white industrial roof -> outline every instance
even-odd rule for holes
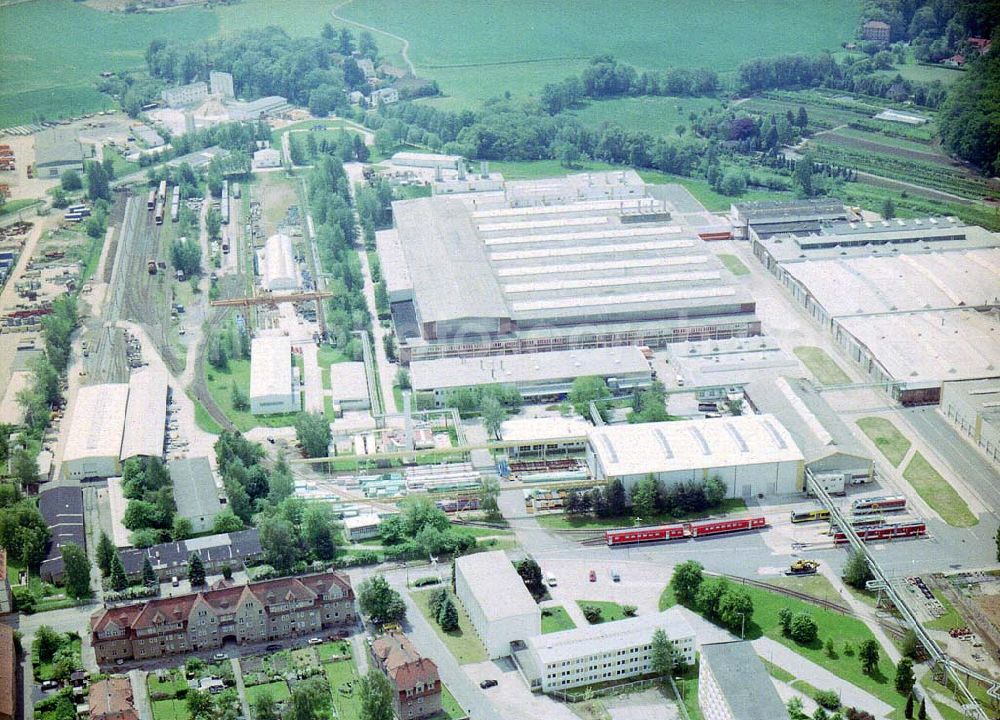
[[[712,419],[605,426],[591,429],[589,443],[608,477],[769,463],[803,461],[803,456],[787,429],[773,415],[753,415]]]
[[[118,457],[121,450],[129,388],[126,383],[82,386],[78,391],[74,405],[70,427],[63,454],[63,462],[92,457]]]
[[[391,159],[394,165],[415,165],[424,166],[428,163],[436,163],[443,167],[449,167],[456,168],[462,156],[411,152],[402,151],[394,154]]]
[[[286,395],[292,392],[291,344],[288,338],[283,336],[263,336],[253,339],[251,346],[251,363],[250,396],[258,398],[279,395]]]
[[[332,397],[335,403],[363,400],[369,399],[368,385],[364,362],[344,362],[342,363],[335,363],[330,366]]]
[[[938,385],[945,381],[1000,377],[1000,325],[995,316],[969,309],[932,312],[899,313],[842,318],[837,322],[864,346],[894,379],[912,385]]]
[[[454,357],[411,362],[410,368],[412,387],[417,391],[503,383],[509,384],[534,383],[591,375],[606,377],[650,372],[649,363],[637,347],[616,347],[518,354],[477,358]]]
[[[365,514],[352,517],[345,517],[341,522],[346,529],[358,529],[372,527],[380,525],[381,521],[381,517],[376,514]]]
[[[462,556],[456,560],[457,568],[467,580],[473,596],[488,621],[494,621],[509,617],[540,613],[539,609],[511,562],[502,550]]]
[[[151,367],[147,367],[132,373],[129,380],[129,390],[123,437],[120,456],[122,460],[137,456],[161,457],[163,453],[168,381],[166,370]]]
[[[676,606],[662,612],[638,616],[609,623],[602,623],[528,638],[526,642],[533,649],[542,666],[601,653],[610,653],[649,642],[656,628],[662,628],[671,642],[696,637],[693,628],[683,615],[683,611]]]
[[[264,262],[262,272],[264,285],[269,290],[273,291],[297,288],[299,284],[295,257],[290,237],[281,233],[268,237],[264,249]]]
[[[501,436],[504,441],[521,442],[533,442],[541,440],[552,440],[575,437],[585,437],[592,426],[589,422],[577,417],[538,417],[536,418],[513,418],[503,422],[501,428]]]

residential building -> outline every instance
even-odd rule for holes
[[[19,703],[19,665],[14,640],[14,629],[8,625],[0,624],[0,720],[15,720],[19,715],[18,711]]]
[[[377,107],[383,105],[393,104],[399,102],[400,98],[398,89],[391,87],[374,90],[370,96],[370,101],[373,107]]]
[[[187,540],[154,545],[147,548],[123,550],[120,554],[126,574],[131,579],[136,580],[140,578],[145,559],[149,559],[154,572],[162,580],[186,576],[191,555],[196,553],[201,559],[208,575],[220,573],[227,566],[234,571],[243,567],[256,564],[262,560],[264,555],[256,527],[241,531],[191,538]]]
[[[564,691],[570,688],[600,683],[619,682],[649,674],[652,670],[651,651],[652,636],[657,629],[662,629],[685,664],[693,665],[695,658],[695,633],[679,608],[675,607],[662,612],[531,637],[527,640],[525,652],[519,652],[515,656],[528,677],[533,689],[540,688],[542,692]]]
[[[1000,461],[1000,379],[957,382],[945,382],[942,386],[941,410],[951,423],[994,462]]]
[[[368,410],[371,406],[367,377],[364,362],[344,362],[332,364],[329,368],[331,388],[331,396],[335,409],[342,411],[359,410]]]
[[[81,488],[64,486],[47,489],[39,495],[38,504],[39,511],[51,531],[51,538],[47,555],[40,567],[40,576],[45,582],[61,583],[63,576],[63,561],[60,550],[64,545],[73,543],[86,551],[86,539],[84,523],[84,508]]]
[[[703,482],[718,476],[725,485],[727,498],[747,498],[758,495],[770,496],[797,493],[803,490],[803,456],[787,429],[773,415],[746,415],[742,416],[684,421],[601,426],[590,429],[587,447],[587,461],[594,478],[601,481],[620,480],[628,491],[642,479],[652,476],[668,487],[684,482]]]
[[[374,664],[391,682],[394,690],[393,704],[396,717],[400,720],[414,720],[435,715],[442,711],[441,698],[442,686],[436,665],[431,659],[421,656],[408,638],[400,632],[391,632],[377,638],[371,643],[370,652]]]
[[[35,154],[34,171],[36,178],[58,178],[65,170],[72,170],[83,173],[84,165],[84,153],[75,131],[64,128],[54,128],[34,134],[34,150]]]
[[[499,550],[460,557],[455,562],[455,587],[457,596],[470,619],[477,635],[485,647],[489,660],[510,656],[512,643],[522,642],[541,633],[541,612],[505,553]]]
[[[195,457],[172,460],[168,465],[178,516],[190,520],[195,534],[201,534],[212,529],[215,517],[227,507],[225,494],[216,482],[208,457]]]
[[[863,24],[863,38],[865,41],[886,44],[891,41],[891,29],[890,25],[884,22],[875,20],[869,20]]]
[[[69,420],[69,428],[63,452],[61,471],[63,477],[70,480],[81,480],[112,477],[121,473],[120,456],[125,426],[129,388],[128,383],[87,385],[80,388],[72,405]]]
[[[89,715],[90,720],[139,720],[139,715],[135,707],[131,683],[129,677],[113,675],[107,678],[91,684],[88,697]]]
[[[141,660],[221,647],[229,641],[240,645],[321,633],[325,629],[352,625],[355,621],[354,594],[348,577],[332,572],[271,580],[101,609],[91,616],[92,644],[99,664],[106,665],[119,660]]]
[[[253,339],[251,345],[250,405],[252,414],[259,415],[293,412],[300,410],[301,405],[293,377],[291,345],[287,336],[262,336]]]
[[[376,71],[373,61],[368,58],[360,58],[355,62],[364,75],[365,79],[375,77]]]
[[[413,392],[432,392],[436,407],[445,407],[453,392],[489,385],[496,385],[515,389],[529,402],[541,402],[563,398],[568,394],[575,379],[582,376],[597,376],[605,380],[613,394],[627,394],[650,386],[653,377],[650,364],[638,347],[601,347],[585,349],[514,354],[483,357],[448,357],[431,360],[413,361],[410,366],[411,381]]]
[[[704,720],[788,720],[789,715],[763,663],[748,640],[701,645],[700,652],[698,694],[698,704]]]
[[[211,71],[209,77],[210,89],[212,95],[220,95],[226,98],[235,98],[234,85],[234,80],[232,74],[225,72]]]
[[[13,601],[11,588],[8,575],[7,555],[5,550],[0,549],[0,615],[7,614],[13,612]]]
[[[122,463],[130,457],[163,457],[168,389],[168,376],[165,369],[148,366],[131,373],[130,378],[120,455]]]
[[[226,102],[225,107],[229,116],[229,120],[237,122],[257,121],[268,116],[277,116],[291,109],[287,99],[281,96],[267,96],[250,101],[240,101],[230,100]]]
[[[185,85],[166,89],[161,92],[161,97],[167,106],[174,108],[192,105],[200,103],[207,99],[209,92],[208,86],[203,80]]]

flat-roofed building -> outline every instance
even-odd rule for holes
[[[291,238],[283,233],[279,233],[269,237],[265,243],[261,266],[262,284],[265,289],[271,292],[297,290],[300,286],[298,271],[293,248]]]
[[[234,80],[232,74],[225,72],[211,71],[209,77],[211,94],[231,98],[235,97],[234,86]]]
[[[1000,336],[996,312],[1000,302],[1000,236],[950,216],[856,223],[833,223],[814,233],[752,239],[754,254],[858,365],[870,382],[884,385],[888,393],[903,405],[939,403],[943,382],[1000,377]]]
[[[405,167],[438,168],[453,170],[458,170],[463,157],[456,155],[450,155],[427,153],[421,153],[402,151],[394,154],[391,159],[393,165]]]
[[[34,134],[34,143],[35,161],[33,167],[37,178],[52,178],[59,177],[64,171],[71,170],[83,173],[84,165],[84,154],[76,132],[65,128],[54,128]]]
[[[69,430],[63,452],[61,471],[63,477],[72,480],[112,477],[120,473],[120,456],[126,416],[129,388],[126,383],[83,386],[78,390],[72,410]]]
[[[159,457],[163,456],[168,386],[168,376],[165,370],[148,366],[131,374],[129,381],[129,387],[120,458],[123,462],[129,458],[142,456]]]
[[[392,312],[403,363],[444,357],[512,354],[627,345],[659,346],[684,340],[754,335],[761,331],[752,296],[720,263],[694,229],[672,219],[675,207],[627,173],[577,175],[563,179],[507,184],[505,192],[431,197],[393,202],[395,237],[385,236],[386,266],[406,265],[406,275],[392,270]]]
[[[173,87],[161,91],[161,98],[167,106],[174,108],[192,105],[202,102],[207,99],[209,92],[209,87],[205,82],[201,81],[181,86]]]
[[[344,362],[332,364],[329,369],[330,374],[331,394],[334,405],[342,410],[365,410],[371,408],[371,403],[365,366],[364,362]]]
[[[675,375],[684,381],[684,386],[694,392],[699,402],[709,404],[739,398],[747,384],[759,379],[773,377],[782,372],[797,372],[798,363],[773,340],[763,335],[747,338],[735,338],[671,344],[668,348],[670,365]]]
[[[51,535],[46,558],[40,565],[40,577],[47,582],[61,583],[64,570],[61,548],[68,544],[74,544],[86,551],[86,536],[84,522],[84,509],[82,489],[78,487],[61,486],[44,491],[38,497],[38,509],[50,530]]]
[[[382,519],[379,515],[372,513],[350,517],[346,517],[341,521],[348,541],[354,542],[378,537]]]
[[[14,720],[18,717],[19,697],[18,687],[20,683],[16,682],[18,675],[18,667],[17,656],[14,639],[14,629],[8,625],[0,624],[0,720]]]
[[[575,379],[582,376],[596,376],[605,380],[614,394],[624,394],[649,387],[652,381],[652,371],[648,360],[637,347],[601,347],[584,349],[479,357],[451,357],[411,362],[410,369],[412,389],[416,392],[433,392],[436,406],[445,406],[450,395],[458,390],[489,385],[497,385],[517,389],[524,398],[532,402],[562,398],[568,394]]]
[[[252,414],[259,415],[293,412],[299,412],[301,405],[293,378],[291,347],[289,339],[283,336],[263,336],[252,339],[251,348],[250,402]]]
[[[541,634],[541,612],[508,557],[501,550],[459,557],[456,561],[455,580],[456,593],[490,659],[505,657],[511,655],[511,643],[522,642]]]
[[[988,456],[995,462],[1000,460],[1000,379],[958,382],[944,382],[940,409],[949,420],[953,424]]]
[[[216,482],[208,457],[194,457],[172,460],[168,465],[169,472],[173,487],[173,493],[178,515],[191,521],[193,530],[196,534],[204,533],[212,529],[215,517],[227,507],[225,495]]]
[[[518,653],[517,658],[529,672],[531,685],[546,693],[600,683],[622,682],[632,678],[645,676],[652,672],[651,643],[654,632],[660,628],[664,631],[681,659],[688,665],[694,665],[696,645],[694,630],[685,618],[681,609],[674,607],[662,612],[646,614],[609,623],[604,623],[531,637],[526,641],[527,653]]]
[[[583,452],[586,446],[586,437],[593,425],[579,417],[548,417],[526,418],[516,417],[504,421],[501,426],[500,439],[506,443],[517,443],[505,449],[512,458],[535,456],[542,458]]]
[[[801,233],[817,231],[823,223],[839,220],[847,220],[852,216],[841,200],[822,198],[818,199],[803,199],[788,201],[750,201],[731,204],[730,213],[734,238],[745,240],[750,238],[751,232],[760,237],[768,237],[780,233]]]
[[[123,524],[124,514],[127,509],[128,499],[124,497],[123,478],[119,477],[112,477],[107,479],[108,501],[110,512],[112,539],[117,548],[132,548],[131,533]]]
[[[726,497],[737,498],[758,495],[784,495],[803,491],[803,456],[789,432],[773,415],[746,415],[713,419],[604,426],[590,429],[587,446],[587,461],[594,478],[601,481],[620,480],[628,490],[645,477],[652,476],[669,486],[685,482],[702,482],[718,475],[727,488]]]
[[[282,158],[279,150],[272,148],[263,148],[254,152],[252,163],[254,169],[259,169],[276,168],[281,167]]]
[[[789,714],[776,689],[767,670],[749,641],[703,644],[700,649],[698,704],[704,720],[788,720]]]

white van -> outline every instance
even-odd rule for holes
[[[549,587],[557,587],[557,578],[553,573],[549,572],[546,576],[546,582]]]

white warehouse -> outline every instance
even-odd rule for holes
[[[527,652],[517,656],[526,670],[533,688],[540,687],[543,692],[563,691],[569,688],[597,683],[621,681],[651,673],[651,642],[653,634],[658,628],[663,630],[687,665],[694,665],[696,644],[694,631],[677,606],[662,612],[537,636],[527,639]]]
[[[129,458],[141,456],[162,457],[164,448],[164,439],[168,386],[168,376],[164,369],[149,367],[131,373],[129,381],[129,390],[120,457],[123,462]]]
[[[73,409],[71,421],[62,460],[61,473],[67,479],[105,478],[117,475],[120,471],[119,459],[125,422],[129,390],[128,383],[83,386],[78,391]]]
[[[486,649],[490,660],[511,655],[511,643],[517,641],[525,642],[529,639],[541,634],[541,612],[505,553],[500,550],[461,557],[456,560],[455,585],[456,593],[471,621],[476,632]]]
[[[258,415],[295,412],[300,410],[299,394],[295,386],[293,376],[290,339],[282,336],[266,336],[253,339],[251,346],[251,363],[250,396],[251,414]]]
[[[803,491],[804,457],[787,430],[773,415],[751,415],[713,419],[607,426],[591,429],[587,445],[587,462],[595,479],[607,481],[618,478],[628,490],[643,478],[652,475],[668,486],[690,481],[701,482],[717,475],[727,486],[727,497],[736,498],[757,495],[784,495]]]
[[[290,237],[284,234],[276,234],[268,237],[263,250],[263,257],[260,264],[263,288],[271,292],[295,290],[299,288],[299,282],[294,251]]]

